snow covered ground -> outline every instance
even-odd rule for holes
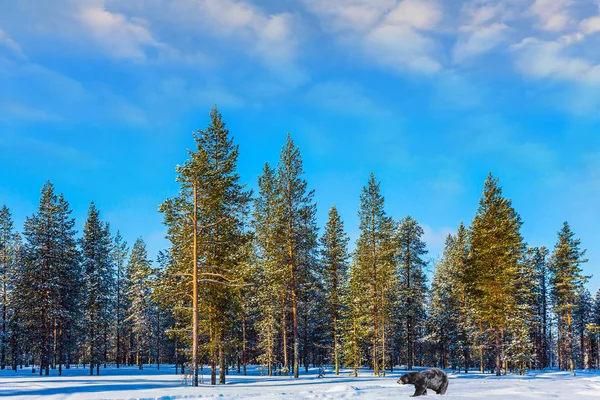
[[[318,379],[316,369],[296,380],[288,377],[261,377],[257,369],[251,368],[249,376],[245,377],[233,372],[228,375],[228,385],[213,387],[206,385],[196,388],[184,385],[181,375],[175,375],[173,367],[162,366],[160,371],[147,367],[142,371],[130,367],[118,369],[110,368],[101,371],[101,376],[87,377],[88,370],[80,369],[65,370],[65,375],[61,377],[56,376],[56,371],[51,371],[51,377],[41,377],[31,374],[30,370],[23,370],[16,373],[10,370],[0,371],[0,397],[10,399],[157,399],[162,400],[204,398],[249,399],[391,399],[407,398],[414,392],[412,387],[395,384],[402,371],[389,373],[387,377],[377,378],[364,371],[358,378],[350,377],[347,371],[337,377],[327,370],[325,378]],[[449,397],[460,399],[491,399],[506,400],[529,399],[567,399],[572,400],[600,399],[600,373],[581,372],[575,377],[567,373],[552,371],[522,376],[509,376],[499,377],[474,373],[464,374],[450,374]]]

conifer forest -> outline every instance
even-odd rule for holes
[[[380,377],[393,370],[433,365],[460,373],[476,371],[499,375],[556,367],[564,371],[600,368],[600,292],[594,296],[586,289],[585,248],[567,222],[557,228],[556,241],[544,247],[530,247],[521,232],[522,220],[502,188],[500,179],[491,173],[482,185],[481,199],[471,221],[464,221],[447,237],[442,255],[433,263],[429,262],[422,226],[408,215],[388,215],[378,179],[373,173],[363,185],[358,210],[360,235],[351,243],[341,214],[330,203],[327,223],[320,227],[317,223],[314,189],[305,178],[301,152],[289,134],[283,143],[278,164],[265,164],[254,192],[237,172],[238,148],[219,111],[214,107],[207,127],[194,133],[187,156],[173,171],[180,192],[158,205],[170,246],[155,255],[148,254],[142,231],[135,243],[126,243],[116,226],[109,226],[92,201],[82,232],[76,231],[70,203],[50,181],[42,187],[38,206],[21,227],[14,225],[10,203],[0,209],[0,369],[28,370],[43,376],[73,368],[85,368],[96,377],[107,367],[175,364],[175,373],[188,377],[190,383],[224,384],[232,370],[244,375],[249,366],[259,366],[263,375],[299,377],[311,367],[328,366],[337,375],[343,367],[357,373],[364,366]]]

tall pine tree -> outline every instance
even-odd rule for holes
[[[331,336],[331,351],[336,376],[339,375],[340,359],[340,339],[342,308],[342,301],[344,294],[347,289],[348,271],[348,262],[349,256],[347,248],[349,240],[344,230],[344,226],[341,220],[336,207],[334,205],[329,212],[329,217],[325,227],[324,233],[321,239],[321,261],[323,270],[324,286],[324,290],[327,295],[325,305],[320,305],[326,309],[327,321],[327,329]]]
[[[384,208],[384,198],[380,192],[380,183],[376,181],[375,175],[371,173],[367,186],[363,187],[360,199],[360,207],[358,215],[360,220],[360,234],[356,246],[352,278],[361,281],[353,281],[353,296],[349,299],[351,303],[363,301],[368,304],[370,332],[371,362],[375,374],[378,375],[385,370],[385,360],[386,324],[389,325],[389,297],[395,281],[392,240],[393,230],[393,220],[386,215]]]
[[[115,359],[117,369],[124,362],[127,352],[125,350],[124,340],[126,333],[125,311],[129,308],[128,300],[126,294],[128,291],[128,282],[126,274],[126,262],[129,251],[127,243],[123,238],[118,230],[113,238],[112,259],[116,275],[115,280],[116,285],[115,290],[115,331],[116,329]]]
[[[0,211],[0,271],[1,309],[0,356],[0,369],[4,370],[6,366],[6,362],[8,349],[7,343],[9,335],[8,331],[9,303],[9,297],[11,290],[10,286],[11,282],[10,278],[12,265],[14,256],[11,251],[12,243],[14,239],[13,224],[11,214],[7,206],[5,204]]]
[[[143,369],[143,357],[147,354],[150,361],[150,350],[151,346],[153,314],[154,308],[151,296],[152,281],[154,272],[147,254],[146,245],[142,239],[138,238],[134,244],[129,260],[126,267],[126,274],[128,283],[127,298],[130,307],[127,310],[127,320],[131,322],[131,327],[135,340],[135,345],[136,363],[139,369]]]
[[[415,364],[417,345],[419,338],[418,331],[423,325],[425,313],[425,298],[427,290],[424,270],[427,264],[423,257],[427,254],[426,245],[422,238],[424,231],[412,217],[406,217],[399,224],[395,239],[398,247],[396,257],[398,265],[398,275],[399,293],[402,304],[401,308],[404,321],[405,341],[407,345],[406,354],[407,367],[410,371]]]
[[[503,197],[501,188],[498,184],[498,179],[489,174],[479,206],[471,228],[471,256],[464,275],[470,305],[473,309],[481,333],[489,331],[495,347],[495,375],[501,375],[505,336],[511,322],[518,315],[517,310],[518,301],[516,284],[520,276],[522,258],[524,251],[524,244],[520,233],[521,219],[512,207],[511,201]]]
[[[586,251],[580,249],[581,241],[575,235],[566,221],[558,234],[558,240],[555,246],[550,265],[552,276],[551,280],[553,307],[558,319],[558,346],[559,368],[564,370],[568,369],[573,373],[575,369],[574,360],[574,338],[573,313],[577,306],[578,295],[582,292],[583,285],[588,279],[582,275],[581,264],[588,262],[584,257]]]
[[[208,348],[211,365],[211,384],[216,384],[216,364],[220,364],[220,383],[225,383],[225,332],[228,322],[230,286],[241,283],[241,276],[236,270],[239,263],[240,249],[249,239],[243,228],[243,221],[246,214],[251,195],[239,182],[240,178],[237,169],[238,148],[233,142],[219,112],[215,106],[210,113],[211,121],[206,130],[200,130],[194,136],[197,151],[188,151],[189,158],[183,165],[177,167],[177,180],[180,184],[180,193],[178,197],[166,200],[159,209],[164,215],[164,222],[168,227],[168,237],[172,244],[172,255],[179,274],[186,278],[191,278],[191,290],[190,297],[192,308],[191,322],[192,340],[193,385],[198,386],[199,356],[199,334],[200,330],[199,305],[205,306],[207,319],[204,326],[208,331],[209,337]]]
[[[277,187],[281,200],[282,245],[285,246],[284,263],[288,270],[288,281],[292,315],[293,372],[295,378],[299,378],[300,348],[299,325],[299,300],[304,295],[303,290],[316,264],[314,259],[317,239],[317,228],[315,219],[316,205],[313,199],[315,191],[308,191],[306,182],[303,178],[304,174],[300,152],[289,135],[281,152],[281,156],[277,174]]]
[[[96,375],[100,374],[100,365],[107,362],[107,335],[109,328],[113,326],[114,294],[115,284],[111,256],[112,243],[108,224],[100,220],[99,213],[93,202],[91,203],[81,240],[82,262],[84,281],[84,326],[87,357],[90,369],[90,375],[94,375],[94,368],[96,368]]]

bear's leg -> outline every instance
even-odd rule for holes
[[[445,395],[448,387],[448,381],[446,378],[442,384],[438,392],[437,393],[441,395]]]
[[[424,395],[427,395],[427,386],[415,385],[415,392],[412,396],[412,397],[416,397]]]

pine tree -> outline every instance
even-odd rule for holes
[[[360,198],[360,208],[358,213],[360,221],[360,234],[354,255],[355,270],[352,277],[365,279],[363,283],[355,282],[355,294],[360,297],[352,298],[351,302],[364,301],[369,305],[369,319],[372,357],[371,361],[375,375],[380,375],[380,368],[385,372],[385,364],[381,359],[386,359],[385,342],[386,324],[389,325],[389,309],[390,297],[395,281],[392,240],[393,220],[386,215],[384,208],[384,198],[380,192],[380,183],[376,181],[374,174],[371,174],[367,186],[363,188]],[[365,286],[359,288],[360,284]]]
[[[464,275],[469,301],[479,326],[480,333],[489,332],[495,344],[495,366],[496,376],[501,374],[505,337],[511,321],[517,313],[516,283],[520,276],[520,265],[524,250],[523,240],[520,233],[521,221],[519,216],[512,207],[511,201],[502,196],[502,191],[497,179],[490,174],[486,180],[483,195],[480,201],[478,210],[471,228],[471,256]]]
[[[257,320],[258,347],[262,352],[260,359],[261,363],[267,367],[267,375],[272,376],[274,365],[277,361],[276,339],[281,320],[280,313],[285,317],[285,309],[281,310],[279,306],[279,294],[285,291],[286,274],[283,265],[284,253],[279,245],[282,233],[282,209],[281,198],[277,189],[276,172],[266,163],[262,174],[258,180],[259,195],[254,201],[253,223],[255,234],[257,264],[255,280],[256,292],[256,300],[254,304],[258,310],[259,316]],[[281,360],[287,367],[287,348],[283,352],[285,360]],[[281,344],[285,347],[287,343],[284,339]],[[282,335],[285,337],[285,330]]]
[[[77,248],[76,232],[74,228],[75,220],[70,216],[72,212],[69,204],[61,193],[58,198],[56,211],[58,223],[57,237],[59,249],[58,254],[58,288],[57,311],[54,323],[54,342],[53,367],[58,363],[58,374],[62,376],[62,365],[66,364],[68,369],[70,362],[70,355],[76,344],[77,323],[80,319],[81,311],[81,296],[83,283],[81,277],[80,253]]]
[[[575,356],[577,368],[582,369],[590,368],[590,349],[589,342],[591,341],[592,333],[588,326],[593,321],[593,300],[591,294],[587,289],[583,289],[578,295],[576,306],[573,312],[573,326],[575,338],[575,348],[579,351],[575,351],[576,356]]]
[[[448,235],[442,256],[436,265],[431,287],[431,299],[429,315],[433,332],[433,337],[437,345],[438,365],[445,369],[449,364],[454,369],[468,371],[471,355],[472,318],[468,307],[463,276],[468,260],[468,241],[466,229],[461,222],[456,235]]]
[[[591,320],[586,329],[590,332],[591,340],[591,362],[592,368],[596,369],[596,370],[600,368],[600,290],[598,290],[593,300],[591,312]]]
[[[528,249],[524,255],[524,259],[518,264],[519,268],[519,272],[518,279],[514,282],[516,302],[516,314],[510,319],[505,339],[506,343],[505,359],[512,365],[513,369],[518,369],[520,374],[524,374],[526,367],[531,366],[534,359],[534,339],[539,323],[536,318],[536,302],[538,298],[536,290],[539,283],[536,271],[536,257],[537,249]]]
[[[8,286],[10,290],[7,299],[7,335],[6,339],[7,343],[7,349],[10,353],[12,369],[17,372],[17,364],[23,364],[24,350],[27,346],[26,337],[26,332],[23,328],[22,324],[23,320],[20,316],[23,312],[22,304],[20,301],[22,297],[18,284],[23,266],[22,260],[23,254],[23,245],[20,233],[15,233],[9,245],[10,263],[8,266]]]
[[[299,377],[300,348],[298,304],[303,295],[303,288],[309,279],[310,274],[316,263],[314,261],[317,238],[317,228],[315,220],[316,206],[313,200],[314,191],[307,191],[307,184],[303,177],[304,172],[302,166],[301,154],[288,133],[287,141],[282,150],[277,175],[277,190],[281,197],[282,239],[286,249],[284,263],[288,270],[288,279],[292,316],[293,374],[295,378]]]
[[[22,264],[15,285],[15,291],[25,298],[19,300],[19,319],[30,346],[30,350],[37,355],[40,362],[40,374],[44,371],[48,376],[51,363],[59,365],[59,374],[63,360],[63,353],[69,350],[67,343],[73,341],[72,333],[77,315],[79,295],[79,259],[75,244],[74,220],[69,216],[71,212],[69,205],[62,195],[56,196],[52,183],[48,182],[43,187],[38,213],[26,219],[24,230],[25,243],[22,255]]]
[[[576,238],[569,225],[566,221],[558,235],[558,240],[555,246],[550,265],[552,276],[551,280],[553,307],[558,319],[558,346],[559,368],[574,372],[574,362],[573,325],[572,316],[577,304],[578,295],[587,279],[582,273],[580,265],[588,261],[584,257],[586,251],[580,249],[580,240]]]
[[[0,348],[0,369],[4,370],[6,366],[6,362],[8,349],[7,343],[9,335],[8,331],[9,319],[9,298],[11,290],[10,283],[11,268],[13,261],[13,254],[11,254],[11,248],[14,237],[12,217],[8,208],[5,204],[0,211],[0,275],[1,305],[2,309],[0,319],[1,317]]]
[[[159,209],[164,215],[164,222],[168,227],[168,237],[171,241],[174,263],[179,269],[179,273],[191,279],[191,292],[192,312],[191,319],[192,341],[193,385],[198,386],[199,354],[199,307],[200,293],[203,297],[203,306],[207,307],[207,325],[209,336],[208,348],[211,364],[211,384],[216,384],[216,363],[220,364],[220,383],[225,383],[224,335],[227,325],[230,321],[226,319],[229,309],[230,286],[242,282],[235,270],[239,262],[239,246],[244,246],[248,239],[242,222],[246,213],[251,193],[244,190],[237,172],[238,149],[233,142],[216,107],[211,110],[211,122],[206,130],[197,132],[194,136],[196,151],[188,151],[190,158],[184,165],[177,167],[177,180],[180,184],[180,193],[178,197],[166,200]]]
[[[153,314],[153,305],[151,296],[151,292],[153,273],[151,262],[147,257],[146,245],[142,239],[138,238],[133,246],[129,260],[126,267],[126,273],[128,284],[127,296],[129,307],[127,311],[127,320],[130,321],[132,332],[135,338],[135,345],[136,363],[141,370],[143,367],[143,358],[144,354],[149,354],[151,346]]]
[[[550,322],[549,315],[549,286],[548,251],[546,247],[536,247],[531,250],[531,257],[529,262],[533,263],[533,275],[536,282],[533,288],[533,308],[534,336],[535,364],[538,368],[543,369],[549,367],[549,353],[551,349],[549,345],[549,326]]]
[[[366,294],[368,289],[368,283],[371,276],[371,271],[367,268],[361,268],[356,262],[356,257],[350,267],[349,282],[348,289],[342,299],[344,306],[342,313],[342,357],[344,364],[352,368],[354,377],[358,377],[358,372],[366,358],[369,347],[369,341],[372,341],[372,311]]]
[[[425,297],[427,292],[426,279],[424,272],[427,262],[422,258],[427,254],[426,245],[421,238],[425,232],[412,217],[406,217],[399,224],[395,239],[398,247],[396,256],[398,265],[398,290],[402,303],[401,312],[404,317],[405,341],[407,345],[406,354],[407,367],[410,371],[415,364],[416,353],[418,349],[414,349],[419,339],[417,332],[424,322],[425,308]]]
[[[321,261],[325,286],[324,291],[327,295],[325,305],[321,306],[326,310],[327,318],[327,329],[331,336],[331,350],[336,375],[339,375],[340,357],[340,338],[342,307],[342,299],[347,288],[348,272],[348,262],[349,256],[347,248],[349,240],[344,230],[344,226],[341,220],[336,207],[334,205],[329,212],[329,218],[325,226],[325,230],[321,240]]]
[[[129,251],[127,243],[122,237],[119,231],[117,231],[113,240],[112,260],[116,271],[116,285],[115,292],[116,290],[115,307],[116,341],[115,345],[116,351],[115,355],[116,367],[119,368],[127,352],[124,352],[124,339],[126,336],[125,318],[124,311],[128,309],[129,305],[125,294],[129,290],[129,285],[126,277],[125,270],[126,261]]]
[[[94,375],[94,367],[96,367],[96,375],[100,374],[100,364],[106,363],[107,347],[106,334],[113,323],[114,297],[115,282],[111,259],[112,243],[108,225],[100,220],[98,211],[93,203],[91,202],[81,241],[83,271],[84,277],[84,296],[83,303],[85,312],[84,322],[88,360],[90,368],[90,375]]]

